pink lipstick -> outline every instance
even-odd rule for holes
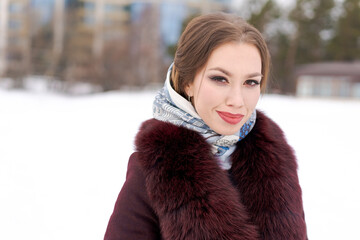
[[[222,119],[226,122],[230,124],[234,124],[233,125],[237,124],[243,119],[244,115],[240,114],[233,114],[228,112],[224,112],[218,111],[217,112]]]

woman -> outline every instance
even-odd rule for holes
[[[237,16],[219,13],[197,17],[190,22],[179,40],[174,62],[168,73],[164,88],[157,95],[154,102],[154,118],[143,123],[135,139],[136,151],[129,159],[126,181],[119,195],[105,235],[106,240],[131,239],[164,239],[168,240],[183,239],[272,239],[276,240],[307,239],[296,161],[292,148],[288,145],[280,128],[262,113],[255,110],[261,91],[265,89],[269,68],[269,53],[265,42],[258,31]]]

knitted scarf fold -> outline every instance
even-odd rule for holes
[[[170,83],[170,76],[172,65],[171,65],[168,71],[166,80],[163,88],[156,94],[153,106],[153,117],[158,120],[171,123],[175,125],[184,127],[202,134],[207,141],[213,146],[213,152],[215,156],[218,156],[220,167],[227,170],[231,168],[230,155],[235,149],[235,144],[239,141],[246,137],[246,135],[250,132],[254,125],[256,120],[256,111],[254,111],[246,123],[241,127],[240,131],[233,135],[221,135],[210,129],[197,113],[192,104],[173,89]]]

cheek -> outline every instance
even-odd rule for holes
[[[248,109],[253,110],[254,110],[260,97],[260,89],[252,89],[255,91],[251,91],[247,92],[246,97],[246,104]]]
[[[215,87],[210,84],[205,84],[204,82],[199,90],[199,91],[195,100],[195,105],[198,111],[210,110],[214,107],[218,105],[219,101],[221,98],[221,93],[218,88]]]

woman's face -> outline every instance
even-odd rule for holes
[[[260,84],[262,77],[261,70],[261,58],[258,50],[255,46],[245,43],[226,43],[217,48],[213,51],[204,67],[197,72],[193,82],[185,89],[188,96],[192,96],[194,107],[199,115],[210,128],[219,134],[224,135],[231,135],[237,132],[250,117],[257,104],[260,94]]]

